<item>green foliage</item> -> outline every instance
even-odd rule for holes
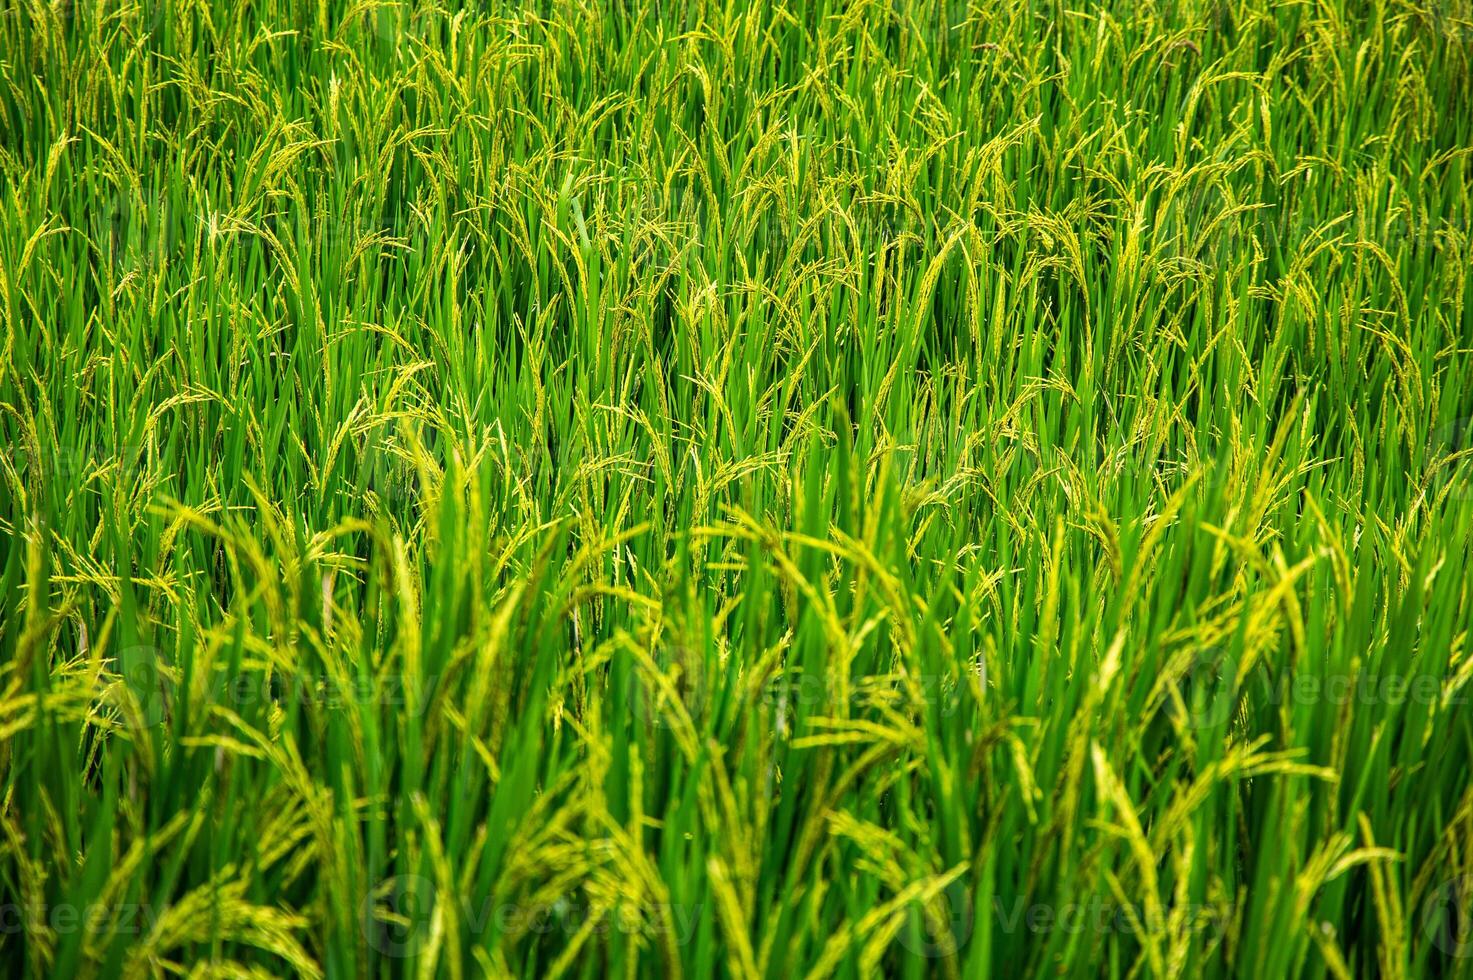
[[[1460,976],[1473,972],[1473,614],[1473,315],[1468,308],[1473,11],[1456,0],[1002,1],[484,2],[0,0],[0,963],[29,976],[1243,977]]]

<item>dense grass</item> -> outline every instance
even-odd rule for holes
[[[1473,591],[1473,316],[1469,310],[1473,10],[1459,0],[1132,2],[552,3],[0,0],[0,970],[38,976],[1092,976],[1452,976],[1473,973]]]

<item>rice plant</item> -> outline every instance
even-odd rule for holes
[[[30,977],[1239,977],[1473,977],[1473,317],[1472,313],[1473,8],[1463,0],[474,0],[0,0],[0,971]]]

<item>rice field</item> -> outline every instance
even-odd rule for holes
[[[818,978],[1473,977],[1473,296],[1473,5],[1465,0],[615,0],[236,0],[0,0],[0,974],[31,977]]]

